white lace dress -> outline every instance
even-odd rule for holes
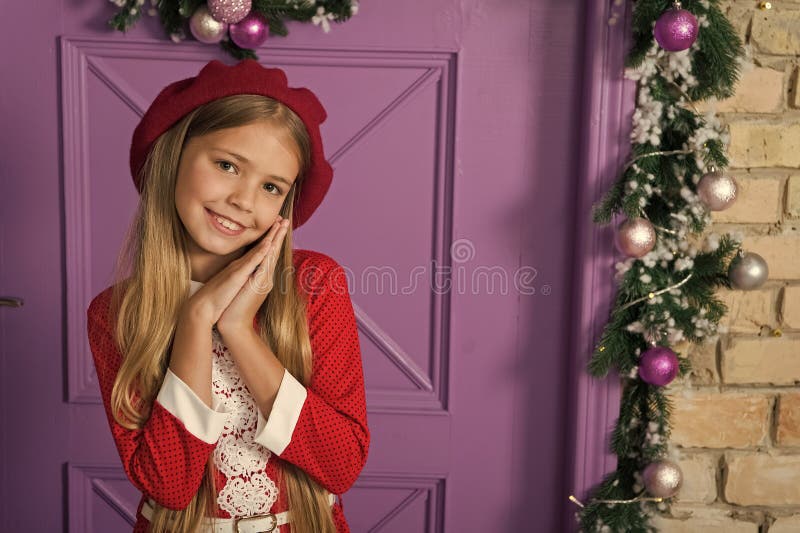
[[[218,495],[218,505],[233,517],[241,517],[269,513],[278,496],[278,488],[273,480],[266,473],[267,464],[273,454],[270,450],[254,441],[258,416],[256,403],[239,374],[231,355],[215,327],[212,332],[214,356],[212,360],[212,392],[215,404],[223,403],[229,412],[228,419],[214,452],[214,460],[217,468],[227,476],[227,482]]]

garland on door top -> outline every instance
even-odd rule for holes
[[[358,0],[150,0],[151,7],[147,8],[148,15],[158,15],[167,35],[176,43],[186,38],[185,26],[187,19],[190,32],[196,40],[208,44],[218,43],[229,54],[238,59],[248,58],[259,59],[253,50],[262,45],[270,34],[285,36],[289,33],[283,21],[293,20],[320,25],[325,33],[330,32],[330,22],[343,22],[358,12]],[[145,9],[145,0],[109,0],[121,10],[107,23],[115,29],[125,32],[136,23]]]
[[[728,309],[714,294],[718,286],[746,290],[758,287],[767,279],[767,265],[761,256],[741,251],[741,238],[734,235],[700,234],[712,223],[710,212],[725,209],[734,203],[738,193],[736,180],[722,171],[728,163],[725,153],[730,137],[712,111],[701,115],[692,102],[732,96],[739,72],[742,43],[715,0],[686,0],[682,3],[663,0],[637,0],[633,5],[633,44],[626,61],[627,77],[638,81],[632,136],[632,155],[615,184],[594,207],[594,222],[607,225],[616,213],[627,218],[616,227],[615,244],[627,259],[617,264],[618,291],[609,320],[587,368],[592,376],[603,377],[615,367],[623,378],[620,412],[611,436],[611,448],[617,457],[617,469],[591,490],[585,504],[573,496],[569,498],[580,507],[577,516],[582,531],[627,532],[655,531],[648,518],[668,504],[681,488],[682,474],[677,464],[667,458],[671,403],[663,387],[690,369],[689,361],[669,348],[681,341],[700,343],[717,338],[719,321]]]

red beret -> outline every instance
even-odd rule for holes
[[[309,135],[311,147],[311,163],[301,190],[300,196],[295,198],[292,227],[296,228],[306,222],[322,201],[330,186],[333,174],[332,166],[325,160],[319,125],[327,118],[327,113],[314,93],[304,87],[294,88],[288,87],[286,73],[278,68],[265,68],[254,59],[245,59],[230,67],[217,60],[209,61],[201,70],[197,76],[177,81],[163,88],[152,103],[134,130],[130,152],[130,168],[137,191],[141,194],[142,188],[138,180],[138,174],[154,141],[179,120],[194,109],[213,100],[236,94],[256,94],[270,97],[281,102],[290,108],[302,119]]]

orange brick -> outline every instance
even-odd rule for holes
[[[763,505],[767,506],[800,505],[800,493],[797,482],[800,477],[800,455],[775,456],[764,453],[760,454],[731,454],[727,455],[728,473],[725,488],[725,496],[729,503],[740,505]]]
[[[800,359],[797,355],[800,351],[800,339],[794,339],[787,337],[763,337],[745,338],[734,338],[722,345],[722,378],[724,383],[731,384],[745,384],[756,383],[760,384],[793,385],[800,380]]]
[[[776,435],[779,446],[800,446],[800,392],[794,393],[783,394],[779,398],[779,404]]]
[[[671,443],[685,447],[726,448],[745,448],[760,445],[766,440],[768,433],[768,417],[771,407],[770,398],[760,394],[719,393],[714,391],[697,391],[687,395],[677,394],[673,396],[674,408],[671,424]]]

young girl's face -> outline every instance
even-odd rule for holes
[[[204,282],[244,252],[244,247],[264,235],[273,224],[299,171],[299,165],[291,139],[282,131],[264,120],[243,126],[221,130],[191,139],[184,145],[179,164],[175,195],[177,210],[188,234],[193,279]]]

